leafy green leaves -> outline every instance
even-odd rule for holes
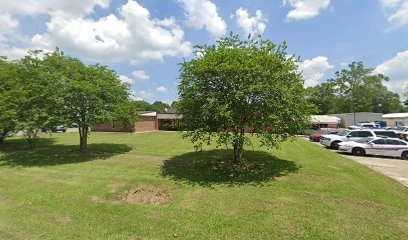
[[[278,45],[262,38],[245,40],[240,40],[238,36],[231,33],[229,37],[223,38],[218,41],[216,46],[196,46],[196,57],[190,61],[181,63],[179,93],[180,100],[178,105],[183,116],[184,128],[189,131],[184,135],[189,138],[199,147],[215,138],[218,144],[233,145],[250,143],[248,136],[243,134],[248,130],[262,139],[263,144],[270,147],[277,147],[280,142],[289,138],[305,128],[311,108],[304,96],[303,80],[297,70],[296,60],[286,54],[286,44]]]

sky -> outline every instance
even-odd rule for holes
[[[179,63],[192,57],[195,45],[214,44],[218,38],[225,36],[232,31],[244,37],[258,34],[278,44],[286,40],[288,54],[300,57],[299,70],[303,72],[306,86],[313,86],[334,77],[334,73],[354,61],[363,61],[365,66],[374,69],[374,73],[383,73],[391,79],[386,84],[390,91],[401,93],[408,83],[408,0],[136,0],[0,0],[0,56],[17,59],[25,55],[29,49],[40,49],[51,51],[57,46],[68,55],[79,58],[87,64],[100,63],[108,66],[116,71],[122,81],[131,84],[133,98],[150,102],[159,101],[170,103],[178,98],[177,88],[179,71]]]

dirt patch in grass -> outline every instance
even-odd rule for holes
[[[141,203],[154,205],[156,206],[166,202],[170,199],[170,194],[166,191],[164,191],[159,188],[152,186],[147,185],[143,185],[132,189],[124,194],[123,198],[122,199],[123,201],[129,204]]]

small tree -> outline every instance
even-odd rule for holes
[[[78,123],[80,139],[80,152],[87,152],[87,145],[88,137],[91,126],[106,121],[113,123],[120,120],[126,126],[134,123],[136,115],[134,106],[130,98],[128,85],[121,82],[115,72],[105,66],[95,65],[86,66],[78,59],[67,56],[62,52],[57,49],[55,52],[46,55],[44,59],[48,69],[49,77],[59,82],[60,88],[58,92],[59,100],[62,105],[62,110],[61,115],[68,123]]]
[[[245,143],[250,144],[252,139],[245,133],[249,128],[252,134],[260,138],[262,144],[268,147],[278,147],[279,143],[293,137],[309,124],[309,115],[311,108],[305,97],[305,92],[301,75],[297,70],[296,60],[285,52],[287,44],[276,45],[267,40],[259,39],[240,40],[238,36],[231,33],[229,37],[221,38],[214,46],[196,46],[196,57],[190,61],[185,61],[181,63],[178,108],[183,115],[183,128],[187,131],[184,136],[190,138],[196,148],[200,148],[204,143],[209,144],[213,138],[220,145],[232,145],[234,150],[234,164],[242,164],[242,155]]]

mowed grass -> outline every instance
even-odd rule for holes
[[[232,150],[218,149],[207,147],[201,152],[195,152],[190,142],[182,139],[179,133],[158,132],[139,134],[113,133],[92,133],[89,140],[90,154],[78,155],[78,136],[74,133],[43,135],[36,149],[30,150],[22,138],[7,139],[5,145],[0,147],[0,239],[175,239],[223,239],[408,239],[408,189],[396,182],[364,166],[301,139],[283,143],[280,149],[268,151],[257,146],[248,147],[244,155],[248,166],[237,171],[227,162],[232,156]],[[141,186],[150,186],[161,190],[170,196],[168,200],[158,205],[142,203],[129,204],[122,200],[127,191]]]

